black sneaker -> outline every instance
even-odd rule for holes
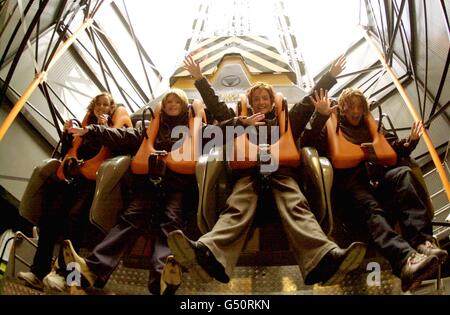
[[[337,247],[329,251],[322,259],[316,267],[308,275],[305,280],[305,284],[309,285],[317,283],[320,283],[325,286],[338,284],[345,278],[346,274],[358,268],[364,259],[366,251],[366,245],[361,242],[353,242],[348,248],[344,249]]]
[[[223,283],[228,283],[230,279],[226,274],[224,268],[217,260],[209,249],[203,243],[192,241],[185,236],[181,230],[177,230],[168,234],[168,244],[176,260],[192,274],[196,278],[204,282],[209,282],[213,278]]]

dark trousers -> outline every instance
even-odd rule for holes
[[[345,202],[344,209],[346,220],[353,220],[352,224],[358,224],[358,218],[364,220],[371,237],[383,256],[389,260],[393,268],[394,273],[398,275],[404,262],[410,254],[414,252],[418,245],[432,238],[432,225],[425,206],[416,188],[419,185],[414,177],[410,168],[406,166],[399,166],[386,171],[378,186],[374,188],[369,184],[369,180],[363,168],[356,169],[351,173],[344,171],[336,171],[336,183],[339,198]],[[397,221],[400,225],[402,233],[398,233],[393,227]]]
[[[170,253],[167,243],[167,234],[174,230],[184,228],[183,203],[183,193],[179,191],[166,192],[163,200],[157,199],[160,198],[152,184],[148,181],[147,177],[138,176],[134,176],[133,181],[132,192],[133,196],[129,205],[124,211],[120,217],[118,222],[109,232],[103,240],[94,249],[90,255],[86,258],[86,262],[91,270],[96,274],[98,278],[96,286],[102,287],[107,281],[112,273],[119,263],[122,255],[134,245],[138,237],[146,233],[150,233],[155,236],[155,241],[153,253],[151,261],[149,280],[149,287],[157,286],[159,289],[159,280],[167,257]],[[163,207],[162,210],[158,204],[159,201]]]
[[[31,270],[37,277],[41,279],[50,273],[54,247],[59,238],[71,240],[77,251],[88,223],[88,215],[92,202],[95,189],[95,182],[81,179],[74,183],[68,184],[62,181],[49,181],[44,189],[43,204],[43,213],[39,221],[39,234],[38,245],[31,268]],[[65,271],[64,259],[62,259],[62,251],[61,249],[58,262],[61,269]]]

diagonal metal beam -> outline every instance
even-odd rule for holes
[[[431,109],[430,116],[428,116],[428,120],[430,121],[432,116],[433,116],[439,104],[439,100],[441,97],[442,90],[444,89],[444,85],[447,78],[448,68],[450,65],[450,49],[447,54],[447,59],[445,62],[444,68],[442,72],[441,80],[439,83],[439,87],[435,98],[434,99],[433,107]]]
[[[147,72],[143,59],[142,54],[142,52],[138,44],[136,36],[131,21],[126,5],[124,0],[122,0],[123,5],[124,7],[128,22],[131,32],[132,38],[135,44],[139,57],[144,74],[146,79],[150,94],[151,98],[154,99],[154,95],[152,87]]]
[[[73,118],[76,118],[76,116],[65,103],[61,98],[51,86],[47,81],[46,85],[47,87],[63,106],[70,114]]]
[[[445,4],[445,0],[440,0],[442,11],[442,12],[444,19],[447,31],[447,35],[450,41],[450,27],[449,18],[447,13],[447,9]]]
[[[81,67],[87,74],[91,80],[95,83],[99,90],[103,91],[106,90],[102,83],[98,79],[95,71],[91,68],[90,64],[86,61],[85,56],[81,51],[80,47],[86,52],[93,61],[98,62],[98,61],[92,54],[78,38],[77,41],[77,45],[73,45],[71,48],[72,53],[76,54],[76,59]],[[137,103],[122,87],[120,87],[121,91],[139,108],[142,106]],[[112,78],[112,75],[107,68],[104,72]],[[138,92],[133,85],[129,82],[132,88],[134,89],[138,96],[140,96]],[[131,110],[133,113],[134,111],[132,108]],[[125,77],[127,76],[123,73]],[[144,102],[142,98],[140,99]],[[112,61],[116,62],[115,60]],[[118,67],[117,63],[116,64]]]
[[[414,106],[410,98],[406,92],[404,88],[399,81],[396,75],[385,59],[382,53],[368,33],[367,31],[361,28],[363,32],[363,36],[367,41],[376,54],[394,83],[399,93],[402,97],[414,121],[417,122],[422,121]],[[448,200],[450,201],[450,183],[446,173],[443,167],[438,154],[434,146],[426,128],[424,128],[422,137],[427,147],[433,161],[435,165],[447,195]]]
[[[378,35],[378,37],[382,43],[382,48],[385,55],[386,55],[385,44],[384,40],[384,36],[382,34],[383,29],[381,31],[378,25],[375,13],[372,5],[371,0],[365,0],[366,2],[366,7],[368,7],[370,11],[370,14],[373,20],[373,22],[375,25],[376,30]],[[369,17],[369,14],[368,15]]]
[[[430,125],[432,121],[436,119],[438,117],[443,113],[447,113],[445,112],[450,106],[450,101],[449,101],[444,105],[432,116],[431,116],[425,124],[428,125]]]
[[[104,69],[102,60],[101,55],[97,46],[97,42],[93,33],[92,27],[88,29],[86,29],[87,34],[90,39],[92,44],[93,44],[95,52],[97,56],[97,63],[99,64],[100,68],[105,84],[107,88],[107,91],[111,92],[111,91],[107,78],[106,74]]]
[[[406,0],[402,0],[400,7],[399,12],[397,15],[397,19],[396,24],[389,43],[388,50],[386,56],[386,60],[390,63],[388,64],[392,64],[392,57],[394,49],[394,42],[398,32],[400,28],[402,14],[406,3]]]
[[[53,50],[48,58],[44,60],[44,64],[43,71],[47,71],[50,63],[53,61],[54,57],[58,51],[59,44],[63,41],[64,37],[64,35],[68,32],[70,24],[71,24],[75,17],[77,13],[80,9],[82,7],[78,6],[75,10],[67,23],[61,33],[58,29],[54,29],[59,33],[59,37],[54,46]],[[59,25],[63,25],[61,22]]]
[[[22,39],[16,54],[13,60],[6,77],[0,95],[0,104],[1,104],[5,95],[10,82],[24,50],[33,31],[49,0],[45,0],[41,2],[39,7],[29,26],[27,31]],[[2,139],[1,130],[0,131],[0,140]]]
[[[128,99],[124,93],[123,94],[123,90],[119,83],[116,79],[114,75],[112,75],[112,72],[108,64],[105,60],[103,56],[100,53],[100,58],[104,65],[107,71],[111,74],[111,78],[115,84],[126,103],[131,112],[135,112],[134,111]],[[98,32],[96,32],[94,33],[98,35]]]
[[[370,72],[374,70],[382,68],[382,65],[380,64],[374,66],[360,70],[349,73],[343,74],[344,75],[339,75],[335,78],[338,79],[345,77],[363,73]]]
[[[106,90],[106,88],[103,84],[98,78],[97,73],[94,71],[86,60],[84,54],[79,50],[81,49],[77,46],[79,41],[80,40],[77,40],[77,44],[70,47],[70,53],[74,54],[78,64],[81,68],[88,76],[101,92]],[[95,56],[91,56],[92,57],[95,61]],[[81,42],[80,45],[82,45]]]
[[[416,41],[416,37],[415,30],[411,23],[409,23],[411,38],[410,37],[411,45],[409,43],[406,30],[404,25],[401,20],[400,24],[402,39],[405,42],[410,62],[410,66],[409,70],[410,70],[414,79],[414,83],[416,90],[417,99],[421,117],[423,116],[422,107],[422,101],[420,95],[419,87],[418,82],[419,82],[418,78],[416,74],[416,56],[414,48]],[[412,5],[413,5],[412,0],[408,0],[408,7],[410,8],[409,13],[410,21],[415,21],[415,14]],[[394,11],[395,9],[398,16],[399,9],[397,6],[396,2],[393,2],[394,6]]]
[[[45,79],[46,71],[41,71],[43,72],[38,73],[26,89],[8,115],[5,119],[0,127],[0,141],[1,141],[14,120],[28,99],[34,91],[39,84],[41,82]],[[92,21],[93,20],[89,19],[84,21],[71,37],[61,45],[48,65],[47,70],[48,71],[52,68],[58,59],[59,59],[75,40],[83,30],[91,25]],[[5,80],[5,85],[2,92],[1,97],[5,94],[9,81]],[[35,25],[29,24],[31,29],[30,34]],[[26,41],[23,41],[24,45],[25,46]],[[18,55],[17,62],[20,57]]]
[[[56,109],[55,106],[52,101],[45,82],[44,80],[39,86],[39,88],[46,99],[49,107],[52,118],[54,122],[55,128],[60,140],[62,137],[62,132],[59,127],[58,123],[58,119],[61,123],[64,123],[64,120]]]
[[[25,104],[29,107],[37,114],[43,119],[50,125],[54,127],[54,124],[38,109],[32,104],[30,102],[26,101]],[[20,93],[15,89],[13,87],[9,87],[8,90],[9,91],[16,95],[18,97],[20,97]],[[0,77],[0,85],[4,84],[4,82]]]
[[[154,63],[149,56],[140,41],[136,37],[136,42],[139,48],[142,53],[142,55],[146,61],[150,64],[153,71],[160,81],[162,80],[162,77],[160,73],[157,69]],[[115,12],[119,19],[122,23],[125,29],[126,29],[130,36],[132,36],[132,31],[130,26],[127,22],[126,19],[117,5],[113,2],[112,1],[111,5],[114,12]]]
[[[61,6],[61,10],[57,13],[57,22],[55,26],[53,27],[53,31],[44,57],[43,60],[42,68],[44,68],[44,66],[50,52],[50,49],[52,45],[54,38],[55,35],[60,26],[60,25],[65,18],[61,18],[64,12],[64,8],[66,7],[67,1],[68,0],[64,0],[64,1]],[[70,13],[75,3],[76,2],[72,2],[72,3],[68,10],[67,11],[66,15]]]
[[[3,34],[3,33],[7,27],[12,18],[13,15],[18,6],[18,2],[16,2],[13,8],[6,19],[0,31],[0,40]],[[0,9],[0,16],[1,14],[2,13]],[[6,8],[7,7],[3,7],[2,9]]]
[[[0,60],[0,69],[1,69],[4,63],[7,56],[7,54],[13,42],[16,38],[17,33],[20,28],[22,21],[20,18],[18,22],[16,25],[6,46],[2,56]],[[34,0],[30,0],[24,10],[24,15],[26,15],[30,8]],[[21,52],[19,49],[17,52],[16,52],[16,56],[18,53],[20,56]]]
[[[133,75],[129,70],[122,58],[118,55],[115,49],[113,44],[111,42],[103,33],[98,31],[94,28],[94,32],[101,42],[108,53],[121,71],[125,77],[126,77],[130,84],[145,103],[148,103],[150,100],[142,88],[139,83]],[[100,30],[103,29],[94,21],[94,26]]]

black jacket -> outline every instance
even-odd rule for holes
[[[87,141],[99,141],[103,145],[107,147],[112,151],[114,155],[128,155],[126,154],[134,155],[139,148],[143,139],[144,133],[144,129],[140,128],[114,128],[102,125],[89,125],[85,128],[89,131],[82,137]]]

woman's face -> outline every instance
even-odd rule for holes
[[[99,117],[101,115],[110,115],[111,109],[110,101],[108,97],[103,95],[99,97],[98,97],[94,107],[94,112],[95,116]]]
[[[270,95],[267,89],[263,88],[258,88],[253,92],[252,99],[252,104],[253,112],[256,113],[260,113],[264,114],[269,113],[272,109],[272,104],[271,100]]]
[[[176,116],[180,115],[183,109],[183,103],[181,99],[175,94],[170,94],[166,99],[164,105],[163,104],[163,109],[166,114],[170,116]]]
[[[355,99],[351,99],[350,103],[345,105],[343,113],[347,121],[353,126],[358,126],[365,113],[364,108],[364,104],[359,101],[361,100],[353,98]]]

